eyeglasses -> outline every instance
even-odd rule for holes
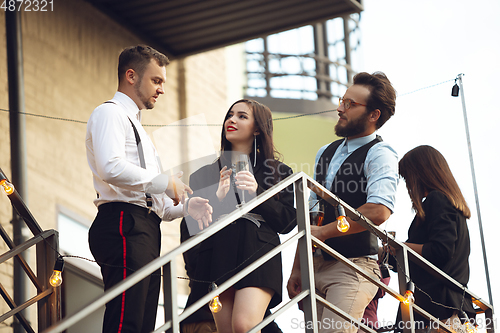
[[[344,108],[347,110],[349,110],[350,109],[352,105],[356,105],[367,106],[367,105],[356,102],[350,99],[345,99],[341,97],[339,99],[339,107],[342,104],[344,104]]]

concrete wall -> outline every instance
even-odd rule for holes
[[[54,12],[22,12],[22,25],[26,112],[34,114],[86,122],[94,108],[104,101],[112,97],[117,87],[117,58],[122,48],[141,42],[137,37],[82,0],[54,2]],[[92,201],[95,197],[91,173],[87,164],[84,141],[86,128],[85,123],[26,116],[29,208],[43,229],[56,228],[57,209],[58,205],[68,209],[88,221],[92,221],[97,211]],[[221,123],[227,108],[225,51],[221,49],[173,61],[167,68],[166,94],[160,98],[155,109],[144,113],[143,124],[168,124],[178,120],[182,117],[204,113],[208,123]],[[11,177],[9,126],[8,99],[6,46],[0,48],[0,133],[0,167]],[[179,234],[179,221],[163,224],[163,250],[167,251],[178,244]],[[0,223],[10,234],[11,206],[6,196],[0,195]],[[0,266],[0,283],[12,294],[12,260]],[[5,13],[0,10],[0,45],[5,45]],[[216,145],[220,139],[220,127],[211,127],[209,131]],[[2,300],[0,304],[0,313],[6,313],[9,309]],[[36,253],[33,249],[30,253],[30,264],[34,266]],[[36,323],[36,314],[30,307],[30,320]],[[184,275],[183,264],[179,261],[178,275]],[[180,292],[187,292],[186,283],[180,282]],[[174,149],[178,149],[180,142],[167,143]],[[146,127],[151,135],[158,127]],[[0,248],[2,253],[8,249],[1,241]],[[191,142],[186,149],[195,149],[196,144]],[[34,290],[30,290],[30,297],[34,296]]]

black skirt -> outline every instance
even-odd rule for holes
[[[259,227],[252,221],[242,218],[229,225],[212,237],[203,242],[200,248],[194,279],[204,281],[212,281],[220,285],[262,256],[280,244],[279,235],[264,222]],[[282,298],[282,273],[281,252],[237,282],[233,287],[237,290],[248,287],[270,288],[275,292],[270,303],[270,309],[281,303]],[[198,299],[208,292],[208,283],[198,282],[193,282],[190,298]]]

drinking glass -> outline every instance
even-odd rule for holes
[[[324,216],[323,204],[322,204],[320,200],[312,199],[310,200],[309,201],[309,206],[310,224],[312,225],[321,226],[323,222]]]
[[[248,155],[244,154],[241,154],[239,157],[237,162],[236,163],[236,173],[240,172],[241,171],[249,171],[249,159]],[[242,197],[241,204],[244,204],[245,202],[245,190],[242,190]]]

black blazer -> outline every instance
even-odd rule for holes
[[[212,164],[202,167],[190,176],[189,184],[194,193],[192,196],[197,196],[208,199],[210,204],[214,210],[212,218],[213,221],[217,220],[221,215],[234,211],[238,203],[238,199],[232,187],[221,203],[215,194],[218,188],[220,174],[220,170],[225,165],[229,168],[231,167],[219,159]],[[296,216],[294,205],[294,198],[293,185],[291,185],[276,196],[268,200],[257,207],[250,212],[260,214],[266,221],[267,226],[277,233],[288,233],[295,227],[296,222],[290,223]],[[276,172],[278,176],[277,180],[278,182],[293,174],[293,170],[284,163],[279,163],[276,169],[268,162],[257,164],[255,168],[250,168],[258,184],[257,195],[262,193],[274,185],[276,180],[274,176]],[[186,220],[191,236],[200,231],[197,226],[197,222],[189,217]],[[245,202],[251,199],[256,195],[250,196],[247,191],[245,194]],[[240,201],[242,198],[242,193],[238,190],[238,195]]]
[[[443,193],[438,191],[431,191],[427,196],[422,204],[425,214],[425,220],[419,222],[416,216],[408,231],[407,243],[423,244],[422,256],[461,284],[466,286],[469,280],[469,265],[470,243],[469,234],[466,219],[461,212],[457,210]],[[414,284],[431,296],[433,301],[452,307],[460,309],[462,305],[462,297],[463,291],[443,281],[439,280],[419,266],[410,261],[410,276]],[[453,315],[454,310],[443,307],[431,302],[428,296],[415,287],[415,303],[439,319],[447,319]],[[466,296],[463,303],[463,309],[470,317],[474,318],[475,314],[470,296]],[[392,265],[396,267],[396,263],[392,260]],[[416,316],[416,320],[422,317]]]
[[[258,258],[280,244],[279,233],[289,233],[296,225],[296,212],[294,206],[293,184],[277,195],[255,208],[251,212],[262,216],[265,221],[259,227],[252,222],[243,218],[239,219],[205,241],[198,247],[188,252],[185,256],[187,274],[191,278],[202,281],[214,281],[219,285]],[[214,224],[222,215],[230,213],[235,210],[238,203],[237,197],[242,198],[241,192],[232,187],[221,203],[218,199],[216,193],[220,177],[220,170],[226,163],[222,159],[201,168],[191,175],[189,184],[194,192],[193,196],[198,196],[208,199],[214,210],[212,218]],[[282,287],[282,274],[281,255],[277,255],[233,286],[238,289],[250,286],[268,288],[276,291],[270,304],[272,308],[281,301]],[[282,163],[278,163],[276,168],[270,163],[261,163],[251,170],[258,184],[257,195],[262,193],[274,185],[276,181],[284,179],[293,173],[292,169]],[[181,223],[181,239],[185,240],[199,232],[198,223],[188,216]],[[188,305],[192,304],[199,298],[207,293],[207,286],[200,283],[192,282]],[[250,195],[246,192],[244,201],[250,201]]]

